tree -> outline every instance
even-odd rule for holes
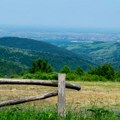
[[[109,64],[104,64],[101,69],[101,75],[104,76],[108,79],[113,79],[114,75],[115,77],[115,72],[113,67]]]
[[[75,72],[76,74],[81,75],[84,73],[83,69],[80,67],[78,67]]]
[[[40,59],[33,61],[32,66],[32,68],[30,70],[31,73],[34,73],[40,71],[41,72],[48,73],[53,72],[53,68],[52,67],[48,62],[48,60],[44,59]]]
[[[66,73],[66,74],[71,72],[71,70],[69,66],[65,65],[60,71],[62,73]]]
[[[108,79],[113,79],[115,75],[115,71],[113,67],[109,64],[104,64],[103,66],[99,66],[95,68],[90,69],[88,72],[89,74],[93,74],[101,76],[103,76]]]

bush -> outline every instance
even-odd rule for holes
[[[53,72],[53,69],[51,65],[47,63],[49,62],[45,59],[39,59],[35,61],[34,61],[32,65],[32,68],[30,69],[30,73],[34,73],[39,71],[42,72],[49,73]]]
[[[120,82],[120,77],[116,77],[114,81]]]
[[[10,78],[20,78],[20,76],[16,75],[11,75]]]
[[[54,73],[44,73],[38,72],[34,74],[34,79],[38,79],[49,80],[57,80],[58,78],[58,77],[57,73],[53,72]]]
[[[78,67],[75,72],[77,75],[83,75],[84,72],[82,68],[80,67]]]
[[[24,74],[22,78],[25,79],[33,79],[33,74],[27,73],[29,74]]]
[[[0,76],[0,78],[3,78],[4,77],[1,73]]]
[[[69,73],[67,74],[66,75],[66,80],[69,80],[74,81],[78,80],[79,76],[77,74],[73,73]]]
[[[71,71],[70,67],[69,67],[65,65],[60,71],[60,73],[67,73],[65,74],[70,73],[71,73]]]
[[[47,73],[37,72],[33,74],[26,74],[22,77],[25,79],[36,79],[49,80],[57,80],[58,78],[58,74],[55,72],[51,73]]]
[[[86,74],[80,77],[81,82],[82,81],[107,81],[107,79],[105,77],[96,75]]]
[[[92,68],[87,72],[92,75],[104,76],[105,78],[110,80],[111,79],[112,80],[115,76],[115,72],[113,67],[109,64],[104,64],[103,66],[99,66],[95,68]]]
[[[120,78],[120,71],[116,71],[115,76],[116,78]]]

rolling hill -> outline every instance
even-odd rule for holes
[[[62,43],[58,41],[59,42],[53,41],[52,40],[52,44],[53,44],[71,51],[81,56],[84,56],[84,58],[92,62],[100,65],[105,63],[109,63],[113,65],[115,68],[120,69],[120,42],[118,41],[91,41],[87,40],[89,41],[78,40],[80,41],[68,41],[66,42],[62,41]]]
[[[3,75],[8,76],[19,73],[20,72],[24,70],[25,69],[24,66],[23,66],[16,62],[11,61],[2,59],[0,59],[0,75],[2,76]]]
[[[55,70],[59,71],[64,65],[68,65],[69,66],[73,69],[74,69],[78,66],[80,66],[84,69],[86,69],[93,64],[87,60],[86,60],[78,55],[68,50],[55,46],[45,42],[32,40],[32,39],[23,38],[11,37],[3,37],[5,38],[0,38],[0,59],[8,62],[9,63],[14,63],[14,65],[19,66],[20,70],[16,72],[16,71],[13,70],[13,73],[9,73],[11,74],[18,73],[23,70],[28,69],[31,65],[33,60],[40,58],[47,58],[49,62],[54,68]],[[2,74],[3,72],[0,71]],[[9,67],[9,64],[8,65]]]

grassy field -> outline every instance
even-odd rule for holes
[[[76,82],[76,83],[80,84],[82,88],[81,91],[76,91],[68,89],[66,89],[67,112],[67,113],[66,117],[62,118],[58,117],[57,114],[57,97],[50,98],[45,100],[27,103],[24,104],[7,107],[0,108],[0,120],[119,120],[120,118],[120,83],[118,82]],[[36,95],[49,92],[49,91],[53,91],[58,88],[40,86],[36,86],[28,85],[30,86],[22,85],[17,85],[19,86],[11,85],[0,85],[0,101],[14,99],[22,97],[24,97],[32,95]]]
[[[73,107],[84,107],[95,106],[99,106],[108,107],[116,109],[117,107],[119,110],[120,106],[120,83],[118,82],[75,82],[79,84],[80,84],[82,88],[81,91],[77,91],[68,89],[66,89],[66,97],[67,105]],[[17,85],[19,86],[11,85],[0,85],[0,100],[8,100],[23,97],[34,95],[38,95],[44,93],[46,93],[50,91],[53,91],[58,88],[40,86],[36,86],[28,85],[30,86],[22,85]],[[33,102],[23,104],[23,106],[27,105],[32,106],[51,105],[56,105],[57,103],[57,97],[53,97],[45,100]]]

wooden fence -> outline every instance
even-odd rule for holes
[[[76,84],[70,83],[65,82],[66,76],[65,74],[58,74],[58,81],[54,80],[37,80],[21,79],[6,79],[4,78],[0,79],[0,84],[5,84],[20,85],[38,85],[49,86],[58,87],[58,90],[56,91],[50,92],[46,94],[34,96],[26,97],[27,98],[22,98],[14,100],[0,101],[0,107],[6,106],[19,104],[32,101],[45,99],[51,97],[59,95],[58,96],[58,115],[61,116],[65,116],[65,112],[66,110],[65,108],[66,104],[65,89],[66,88],[77,90],[80,90],[81,89],[80,85]]]

